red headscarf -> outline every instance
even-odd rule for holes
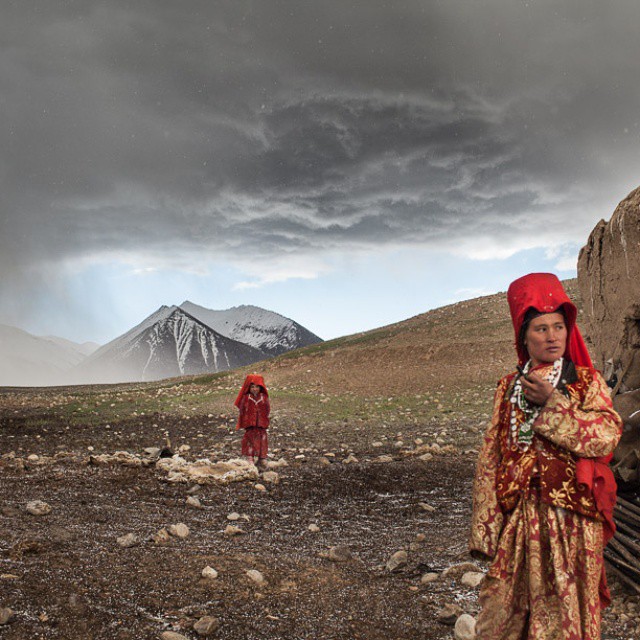
[[[553,313],[562,307],[567,321],[568,337],[566,349],[564,357],[571,361],[576,365],[594,368],[585,343],[576,324],[577,309],[567,295],[560,281],[554,274],[546,273],[532,273],[515,280],[509,287],[507,295],[512,320],[515,332],[516,348],[520,365],[524,364],[529,359],[525,346],[519,343],[519,336],[526,313],[530,308],[542,313]]]
[[[264,393],[268,396],[268,392],[262,375],[252,374],[246,376],[244,383],[240,390],[234,403],[236,407],[239,407],[242,398],[245,394],[249,392],[249,389],[252,383],[253,384],[259,385]]]
[[[526,347],[518,341],[527,310],[533,309],[542,313],[552,313],[561,308],[566,317],[568,336],[564,357],[578,366],[587,367],[594,370],[586,345],[576,324],[577,309],[567,295],[560,281],[553,273],[531,273],[516,280],[509,286],[507,297],[515,333],[516,346],[519,362],[522,366],[529,358]],[[610,455],[597,458],[579,458],[576,467],[576,481],[591,489],[597,508],[604,518],[603,529],[605,545],[615,532],[615,524],[613,518],[617,487],[609,463],[614,456]],[[610,597],[603,568],[600,586],[600,595],[603,606],[609,605]]]

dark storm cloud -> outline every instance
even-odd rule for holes
[[[460,0],[403,2],[195,1],[22,2],[3,4],[0,113],[1,195],[0,278],[5,285],[32,280],[40,265],[49,274],[56,263],[92,255],[137,253],[180,262],[195,254],[275,256],[288,252],[412,243],[452,246],[489,236],[506,247],[533,229],[543,243],[585,231],[637,182],[640,44],[635,32],[640,10],[634,2],[511,2],[506,0],[475,3]]]

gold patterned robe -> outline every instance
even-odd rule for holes
[[[525,452],[510,439],[509,420],[513,406],[509,400],[515,373],[500,380],[495,396],[493,416],[479,457],[474,487],[474,503],[470,543],[471,553],[489,558],[492,562],[480,592],[481,611],[477,625],[477,640],[598,640],[600,636],[600,603],[598,590],[603,563],[603,538],[602,519],[588,490],[576,481],[576,465],[578,457],[593,458],[607,455],[615,448],[621,433],[621,420],[613,409],[607,386],[600,374],[586,367],[575,367],[576,379],[565,386],[565,394],[555,389],[533,424],[534,440]]]

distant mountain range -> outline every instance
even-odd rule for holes
[[[66,380],[68,373],[84,360],[93,351],[98,348],[99,344],[91,343],[78,344],[58,337],[38,337],[15,327],[0,325],[0,386],[40,386],[59,384],[61,380]]]
[[[19,329],[0,325],[0,386],[34,386],[145,381],[177,376],[222,371],[250,364],[301,347],[321,342],[320,338],[289,318],[255,306],[245,305],[221,311],[213,310],[186,301],[178,306],[163,306],[132,329],[102,347],[90,344],[81,345],[56,337],[39,338]]]

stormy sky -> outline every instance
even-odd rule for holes
[[[637,158],[640,139],[640,5],[633,1],[416,0],[403,2],[332,0],[107,0],[2,0],[0,35],[0,322],[39,333],[104,342],[132,327],[161,304],[177,304],[188,298],[211,309],[254,303],[292,317],[325,338],[378,326],[462,298],[505,289],[510,280],[532,270],[548,270],[572,278],[579,249],[598,220],[609,217],[618,202],[640,183]]]

